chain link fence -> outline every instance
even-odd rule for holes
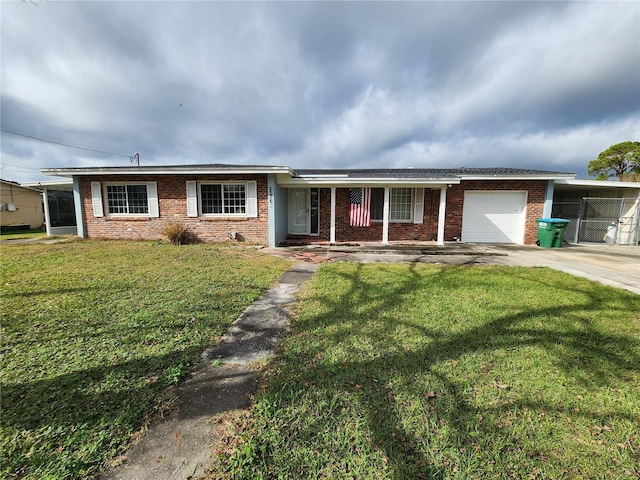
[[[634,245],[638,244],[638,240],[640,217],[640,205],[637,199],[623,198],[609,198],[585,197],[578,201],[554,202],[552,217],[571,220],[564,233],[563,237],[565,241],[577,243],[588,242]]]

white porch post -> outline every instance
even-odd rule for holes
[[[276,181],[275,174],[267,174],[268,192],[268,244],[270,248],[276,247],[278,242],[277,235],[277,230],[275,198],[275,192],[278,187]]]
[[[550,218],[552,214],[553,199],[554,193],[554,181],[549,179],[547,186],[545,200],[544,204],[542,218]]]
[[[49,208],[48,195],[48,190],[46,186],[43,189],[43,205],[44,207],[45,223],[47,237],[52,235],[51,230],[51,224]]]
[[[330,228],[330,244],[336,244],[336,235],[335,222],[336,214],[335,216],[336,210],[336,187],[331,187],[331,193]]]
[[[439,211],[438,220],[437,245],[444,245],[445,220],[446,204],[446,197],[447,187],[446,185],[440,188],[440,196]]]
[[[384,190],[383,216],[383,225],[382,244],[388,244],[389,238],[388,240],[389,234],[389,221],[390,199],[390,187],[385,187]]]
[[[83,217],[83,207],[81,194],[80,189],[80,178],[77,176],[73,176],[73,186],[74,204],[76,216],[77,235],[81,238],[85,238],[84,226]]]

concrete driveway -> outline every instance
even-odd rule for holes
[[[318,245],[273,249],[272,253],[297,253],[301,255],[314,253],[321,259],[327,259],[365,262],[397,262],[481,265],[546,266],[608,285],[628,290],[640,295],[640,246],[631,246],[596,244],[576,244],[564,245],[560,248],[543,248],[534,246],[452,243],[439,246],[432,243],[418,244],[390,244],[338,245],[334,246]]]
[[[508,253],[506,257],[498,257],[498,263],[525,266],[546,266],[608,285],[628,290],[640,295],[640,246],[611,245],[599,244],[571,244],[556,248],[543,248],[532,246],[494,246],[495,251]]]

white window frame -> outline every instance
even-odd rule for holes
[[[390,190],[389,200],[390,204],[389,209],[389,223],[414,223],[414,204],[416,197],[415,188],[407,187],[391,187]],[[410,219],[402,219],[400,220],[392,218],[393,206],[392,202],[393,196],[393,190],[400,189],[404,189],[406,188],[411,190],[411,197],[409,205],[410,215]],[[371,222],[378,223],[383,223],[383,219],[377,219],[371,218]]]
[[[389,221],[395,223],[413,223],[413,207],[414,203],[415,189],[410,187],[395,187],[391,188],[389,202],[390,202],[389,213]],[[393,218],[394,210],[394,204],[393,200],[394,196],[394,190],[409,190],[409,199],[407,205],[409,214],[409,218],[395,219]]]
[[[249,199],[249,189],[248,182],[238,181],[225,181],[221,182],[213,181],[206,181],[202,182],[198,182],[197,185],[198,211],[199,215],[205,217],[212,217],[216,218],[229,217],[249,217],[249,205],[248,207]],[[225,202],[224,187],[226,185],[239,185],[244,187],[244,212],[240,213],[224,213]],[[223,213],[203,213],[202,186],[206,186],[208,185],[218,185],[221,187],[222,203]]]
[[[104,182],[101,189],[102,195],[102,202],[104,206],[104,213],[106,216],[119,217],[158,217],[157,196],[157,187],[155,182]],[[116,186],[123,187],[136,186],[143,186],[146,188],[147,206],[147,212],[143,213],[129,213],[130,207],[127,190],[125,187],[126,203],[127,212],[112,212],[109,205],[109,200],[108,187],[114,187]],[[96,200],[94,197],[94,211],[99,212],[96,208]],[[98,216],[102,215],[94,215]]]

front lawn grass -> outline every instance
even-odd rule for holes
[[[640,296],[544,268],[478,267],[340,264],[324,265],[303,292],[292,331],[280,346],[278,358],[265,375],[263,389],[232,445],[219,445],[219,458],[209,474],[211,478],[352,478],[393,479],[504,478],[533,479],[590,478],[637,479],[640,473]]]
[[[0,477],[36,479],[86,478],[103,468],[106,462],[121,453],[134,434],[171,404],[166,390],[183,377],[205,348],[215,343],[235,318],[266,289],[271,286],[288,265],[286,261],[251,250],[228,246],[196,245],[178,247],[161,242],[101,242],[84,241],[64,244],[3,246],[1,255],[2,347],[1,393],[2,413],[0,440]]]
[[[42,228],[37,228],[39,229],[24,230],[6,231],[0,232],[0,241],[5,240],[30,239],[37,238],[41,237],[46,238],[46,230]]]

